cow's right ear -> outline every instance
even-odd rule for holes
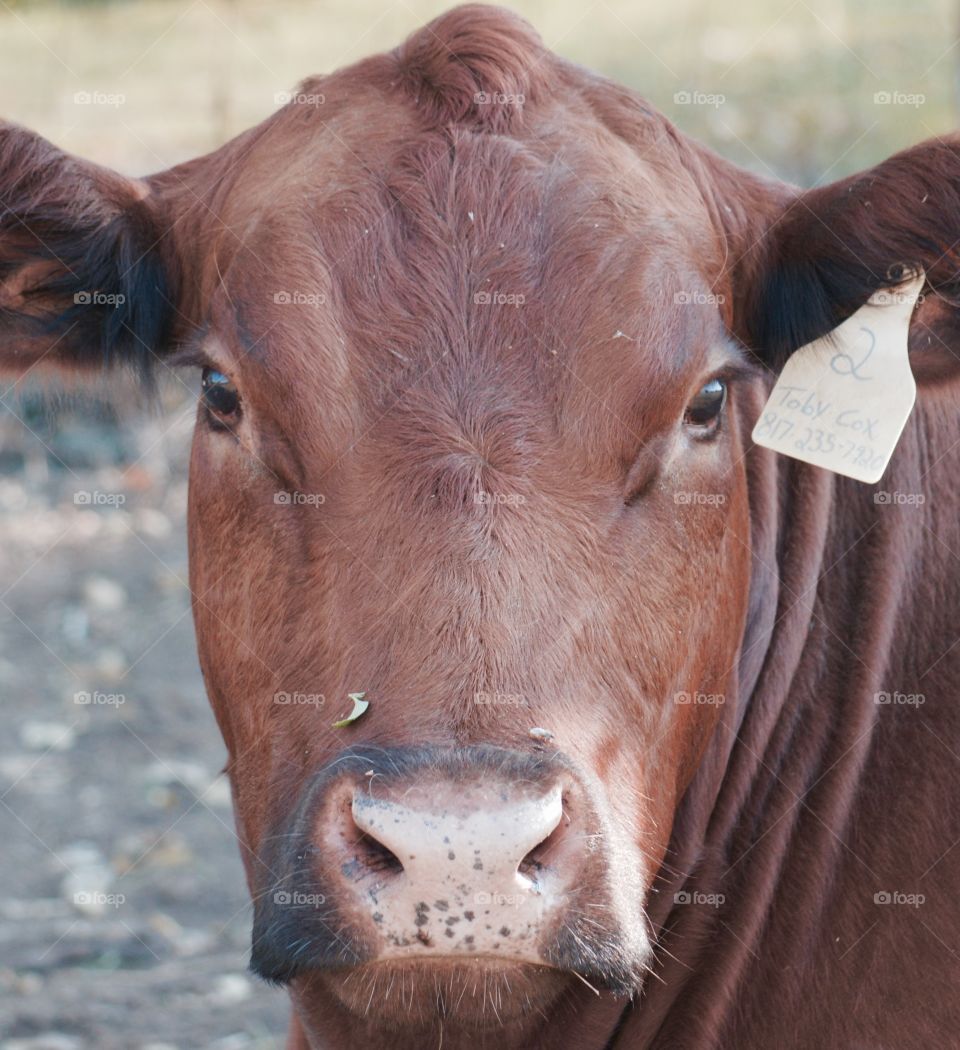
[[[146,366],[165,349],[173,326],[173,282],[165,267],[163,245],[166,227],[147,185],[67,154],[28,129],[0,122],[0,371],[17,376],[36,366],[72,370],[118,364]]]

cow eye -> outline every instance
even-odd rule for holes
[[[216,417],[224,421],[228,421],[238,413],[240,404],[240,397],[236,387],[226,375],[212,368],[204,368],[202,376],[202,397],[205,407]]]
[[[727,392],[727,385],[722,379],[716,378],[704,385],[694,398],[688,403],[684,416],[684,423],[692,427],[698,428],[706,434],[714,432],[718,426],[721,413],[725,404]]]

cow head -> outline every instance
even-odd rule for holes
[[[399,1030],[499,1028],[498,1041],[523,1043],[549,1003],[595,988],[632,995],[656,960],[646,909],[667,872],[677,809],[695,777],[720,778],[708,751],[719,722],[734,728],[746,697],[743,656],[764,643],[765,575],[751,559],[773,491],[759,484],[749,436],[768,377],[792,348],[830,329],[907,264],[923,264],[935,289],[954,282],[951,235],[959,216],[954,144],[935,142],[907,152],[854,179],[805,194],[736,170],[689,141],[634,95],[549,54],[526,24],[494,8],[463,7],[439,19],[395,51],[305,85],[283,110],[214,154],[137,182],[94,167],[15,126],[0,129],[0,320],[4,365],[21,373],[109,364],[203,369],[191,468],[189,517],[192,596],[205,683],[226,742],[240,839],[256,909],[252,967],[291,987],[304,1033]],[[921,375],[947,368],[936,339],[953,316],[934,299],[917,315],[912,348]],[[370,706],[360,717],[336,728],[358,692]]]

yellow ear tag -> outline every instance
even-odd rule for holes
[[[867,303],[826,336],[797,349],[787,361],[753,430],[752,441],[788,456],[870,484],[881,479],[915,403],[916,385],[909,363],[907,349],[909,322],[925,280],[922,271],[897,287],[877,291]]]

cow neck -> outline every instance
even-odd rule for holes
[[[669,860],[677,875],[661,874],[649,910],[654,927],[660,931],[657,975],[622,1021],[625,1046],[721,1045],[743,980],[754,962],[778,886],[790,883],[792,909],[805,918],[798,955],[815,942],[828,895],[822,891],[844,857],[843,834],[854,816],[878,712],[876,694],[890,688],[904,632],[896,632],[915,574],[944,571],[922,563],[925,548],[914,521],[875,500],[873,488],[755,448],[750,453],[752,579],[748,617],[741,652],[737,703],[725,716],[677,813]],[[881,488],[900,493],[922,492],[931,457],[927,439],[930,427],[918,408]],[[724,896],[722,905],[676,906],[676,893]],[[814,869],[819,878],[802,877]]]

